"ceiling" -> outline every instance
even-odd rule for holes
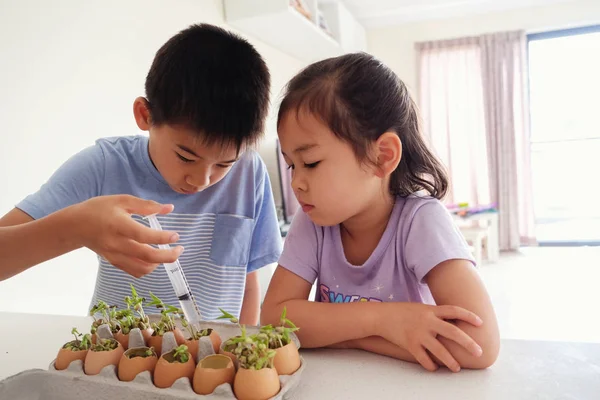
[[[369,28],[378,27],[417,21],[448,18],[502,11],[520,8],[567,2],[576,0],[319,0],[325,2],[342,1],[364,26]]]

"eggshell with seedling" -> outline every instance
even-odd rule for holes
[[[119,380],[127,382],[133,381],[138,374],[144,371],[150,371],[151,375],[154,371],[158,360],[156,353],[148,347],[140,347],[126,350],[122,355],[118,365],[118,376]],[[152,355],[148,356],[146,352],[150,350],[152,351]]]
[[[76,350],[74,351],[63,346],[59,351],[56,358],[55,363],[55,368],[58,370],[65,370],[73,361],[78,360],[85,360],[87,354],[89,350]],[[68,342],[65,346],[69,344],[76,342],[74,341]]]
[[[84,365],[84,371],[86,375],[97,375],[106,365],[113,365],[117,366],[124,351],[123,346],[119,342],[114,339],[105,339],[107,340],[111,340],[117,343],[117,347],[111,350],[105,351],[95,351],[93,346],[88,352],[85,358]]]

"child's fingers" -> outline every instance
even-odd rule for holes
[[[418,363],[424,367],[428,371],[432,372],[436,371],[439,367],[429,356],[423,347],[419,347],[417,350],[412,353]]]
[[[460,372],[460,365],[443,344],[433,337],[429,337],[427,341],[423,343],[427,349],[434,356],[445,365],[453,372]]]
[[[461,320],[471,324],[475,326],[480,326],[484,322],[476,314],[463,308],[456,306],[452,306],[445,305],[441,306],[436,306],[434,312],[437,317],[448,320]]]
[[[112,253],[104,256],[111,264],[129,274],[137,278],[139,278],[150,273],[159,265],[145,262],[131,257],[125,256],[124,254]]]
[[[158,245],[159,244],[169,244],[177,242],[179,240],[179,236],[176,232],[168,231],[160,231],[145,226],[137,222],[132,219],[128,219],[119,229],[120,234],[139,243],[152,244]]]
[[[183,246],[178,246],[167,249],[158,249],[146,244],[142,244],[130,239],[125,239],[123,242],[123,247],[121,252],[137,259],[143,262],[154,264],[171,263],[177,261],[183,250]]]
[[[472,354],[477,357],[482,356],[482,350],[480,346],[466,333],[462,330],[456,326],[448,322],[440,320],[438,326],[434,327],[438,334],[451,340],[463,347]]]
[[[161,204],[157,202],[150,200],[146,200],[142,199],[132,196],[125,196],[124,199],[124,205],[127,212],[131,214],[145,215],[158,214],[165,214],[173,211],[174,207],[172,204]]]

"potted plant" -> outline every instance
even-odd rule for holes
[[[145,313],[143,309],[144,298],[139,297],[133,285],[130,285],[132,294],[124,299],[128,309],[117,311],[116,318],[121,329],[115,334],[115,338],[122,344],[125,349],[128,349],[129,341],[129,333],[132,329],[139,328],[147,345],[152,333],[149,318]]]
[[[208,337],[211,341],[214,353],[218,353],[221,345],[221,339],[218,333],[214,330],[210,328],[204,329],[198,329],[194,327],[194,325],[189,323],[183,314],[180,319],[182,325],[189,334],[189,338],[186,339],[184,343],[188,348],[190,352],[194,357],[196,361],[197,359],[200,345],[199,342],[202,337]]]
[[[274,360],[274,365],[279,375],[291,375],[299,369],[301,364],[300,358],[296,344],[291,337],[291,333],[299,329],[286,317],[287,311],[284,306],[280,319],[280,326],[274,327],[271,325],[262,326],[258,335],[260,339],[267,342],[269,349],[275,350],[276,354]]]
[[[156,350],[157,354],[162,354],[162,341],[163,337],[166,332],[173,332],[178,345],[184,344],[185,340],[183,334],[179,328],[175,325],[175,317],[181,315],[182,311],[178,308],[170,305],[166,305],[150,291],[151,301],[147,304],[152,305],[159,309],[161,316],[159,322],[150,324],[153,331],[148,341],[148,345]]]
[[[156,365],[154,376],[154,385],[160,388],[167,388],[172,386],[175,381],[182,377],[187,377],[191,381],[193,378],[195,367],[194,361],[186,345],[179,345],[179,346],[161,356]]]
[[[54,365],[57,370],[64,370],[75,360],[80,360],[84,361],[89,349],[91,345],[91,335],[87,334],[83,335],[79,333],[75,327],[74,327],[70,333],[75,336],[75,340],[65,343],[58,352]]]
[[[102,369],[108,365],[112,365],[117,366],[124,351],[123,347],[115,338],[103,339],[98,336],[96,344],[92,344],[86,356],[84,363],[84,372],[88,375],[97,375]]]

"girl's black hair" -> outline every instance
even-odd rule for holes
[[[320,61],[306,67],[288,83],[278,114],[278,126],[287,112],[305,110],[322,120],[337,137],[349,143],[358,159],[362,161],[368,158],[372,144],[385,132],[396,132],[402,143],[402,157],[398,167],[391,175],[389,189],[391,194],[405,197],[421,190],[426,190],[433,198],[442,199],[448,190],[448,178],[445,169],[426,144],[421,131],[418,110],[405,85],[391,70],[374,57],[365,53],[353,53]]]

